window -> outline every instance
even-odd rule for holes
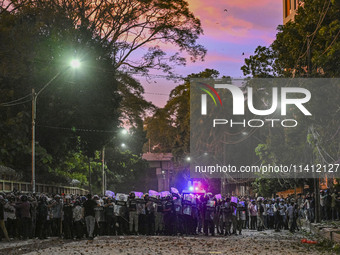
[[[291,8],[291,4],[290,1],[292,0],[285,0],[285,17],[287,17],[290,13]]]

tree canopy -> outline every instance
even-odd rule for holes
[[[15,1],[0,1],[0,103],[1,119],[0,154],[1,164],[7,165],[24,173],[24,179],[28,180],[30,176],[31,146],[31,111],[32,87],[37,92],[36,149],[37,181],[67,182],[67,178],[78,178],[82,184],[88,183],[87,165],[90,160],[95,181],[100,181],[99,166],[100,151],[104,146],[122,160],[108,159],[108,176],[113,182],[115,187],[123,181],[117,176],[122,175],[125,181],[131,180],[147,167],[141,157],[142,147],[145,142],[145,132],[143,128],[143,120],[147,110],[151,110],[155,107],[143,98],[144,89],[139,82],[131,76],[137,72],[145,75],[152,69],[159,69],[171,75],[172,65],[185,64],[186,60],[180,53],[190,57],[191,61],[202,60],[206,51],[197,41],[202,32],[200,21],[190,12],[187,1],[157,1],[153,0],[117,1],[49,1],[39,0],[33,1],[17,0]],[[118,127],[124,124],[130,126],[130,137],[127,142],[128,150],[119,150],[120,140]],[[74,58],[81,60],[81,67],[77,70],[69,68],[69,63]],[[171,56],[166,55],[162,47],[174,46],[178,51]],[[118,174],[126,169],[132,174]]]
[[[3,3],[3,9],[17,11],[28,6],[40,9],[52,9],[56,13],[62,13],[71,21],[73,26],[84,30],[91,31],[92,35],[97,38],[104,44],[111,49],[114,70],[123,69],[135,72],[147,73],[151,69],[159,69],[171,73],[172,67],[171,63],[176,64],[185,64],[186,60],[180,53],[185,51],[193,62],[203,58],[206,52],[205,48],[197,43],[197,39],[203,32],[199,19],[195,17],[189,9],[187,1],[183,0],[175,1],[151,0],[104,0],[100,1],[82,0],[65,0],[61,1],[57,0],[31,0],[29,1],[23,0],[9,1],[7,5]],[[178,51],[169,57],[161,47],[165,45],[173,45]]]
[[[339,1],[305,0],[303,7],[298,8],[295,20],[283,25],[278,26],[278,33],[273,43],[268,47],[258,46],[253,55],[245,59],[245,64],[242,68],[244,75],[260,78],[276,77],[297,78],[313,77],[318,78],[339,78],[340,50],[340,42],[339,38],[340,28],[340,23],[339,19],[340,11]],[[292,130],[281,128],[268,132],[266,142],[258,145],[256,152],[263,163],[270,163],[274,164],[283,163],[311,164],[320,163],[324,164],[333,163],[339,158],[340,152],[339,125],[340,113],[339,97],[340,89],[340,84],[331,83],[320,88],[309,87],[314,99],[307,105],[313,114],[312,118],[306,119],[293,112],[300,125]],[[297,180],[284,181],[280,182],[261,178],[255,185],[257,190],[265,193],[279,191],[288,187],[293,188]],[[305,180],[300,180],[301,184]]]

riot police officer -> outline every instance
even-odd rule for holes
[[[175,210],[173,200],[171,195],[167,195],[164,201],[164,208],[163,213],[165,229],[165,233],[168,235],[175,235],[174,223],[175,219]]]
[[[237,225],[238,234],[241,235],[242,229],[243,226],[246,219],[246,206],[244,201],[239,201],[237,204],[237,209],[236,213]]]
[[[137,208],[136,204],[135,193],[133,192],[132,191],[129,195],[128,201],[127,205],[129,214],[129,230],[130,234],[138,234],[138,227],[139,223],[138,219]]]
[[[230,197],[227,197],[223,203],[222,208],[224,228],[225,229],[224,236],[231,235],[231,231],[232,215],[232,208],[230,200]]]
[[[163,205],[162,200],[158,197],[156,202],[157,206],[155,213],[155,230],[156,234],[162,234],[164,229],[163,209]]]
[[[207,237],[208,235],[208,231],[210,232],[213,237],[215,235],[214,230],[214,221],[215,211],[216,201],[209,197],[204,200],[207,200],[205,204],[204,205],[204,213],[205,211],[204,218],[204,232]]]

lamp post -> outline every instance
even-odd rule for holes
[[[105,147],[103,147],[102,152],[102,193],[104,197],[105,195],[105,189],[106,191],[105,182]]]
[[[105,194],[107,183],[105,168],[105,145],[102,150],[102,194],[105,195]],[[128,135],[128,131],[126,129],[122,129],[120,132],[123,136],[127,136]],[[121,145],[122,148],[125,148],[127,144],[123,143]]]
[[[68,66],[64,69],[60,71],[49,81],[48,81],[36,94],[34,89],[32,89],[32,182],[31,180],[32,188],[32,192],[34,193],[36,192],[35,185],[36,187],[35,166],[35,132],[36,112],[36,106],[37,98],[41,92],[45,89],[56,79],[63,73],[67,71],[70,67],[77,68],[81,65],[79,60],[72,60],[69,66]]]

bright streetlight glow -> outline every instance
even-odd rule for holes
[[[76,59],[74,59],[70,62],[72,63],[70,64],[72,68],[78,68],[80,65],[80,61]]]
[[[192,159],[189,157],[187,157],[186,160],[189,161]]]
[[[125,129],[122,129],[121,133],[124,135],[127,135],[128,133],[129,132]]]
[[[122,143],[121,146],[123,148],[127,147],[126,146],[125,143]]]

